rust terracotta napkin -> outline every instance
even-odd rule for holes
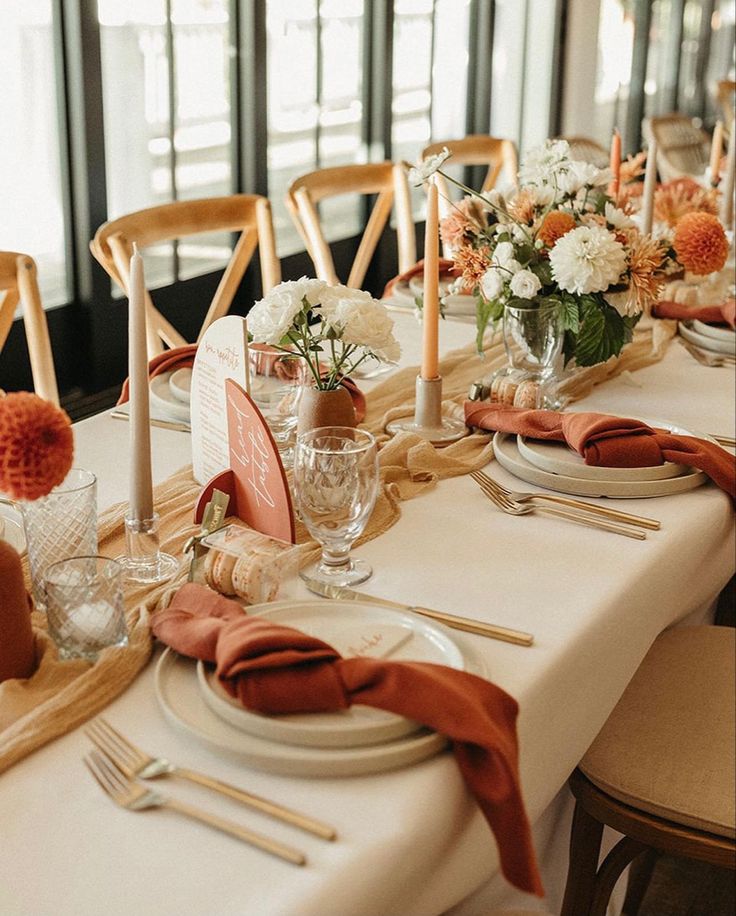
[[[518,749],[515,725],[518,708],[516,701],[496,686],[474,675],[435,664],[384,661],[366,658],[342,658],[333,647],[307,634],[257,617],[247,617],[240,605],[195,584],[187,584],[178,591],[169,607],[152,615],[152,629],[156,636],[182,654],[217,664],[217,675],[227,691],[247,707],[268,714],[337,710],[358,703],[387,710],[422,723],[450,738],[459,768],[497,839],[503,873],[519,889],[542,896],[543,892],[518,777]]]
[[[383,291],[382,298],[387,298],[391,297],[397,284],[401,282],[407,282],[414,277],[423,275],[424,261],[422,258],[411,268],[388,281]],[[447,277],[456,277],[460,275],[460,271],[456,271],[453,260],[439,258],[439,274],[440,278]]]
[[[530,410],[478,402],[466,401],[465,406],[465,422],[472,427],[521,435],[533,438],[565,442],[582,456],[588,465],[607,467],[648,467],[662,464],[666,461],[692,466],[704,471],[717,485],[732,497],[736,499],[736,458],[716,444],[699,438],[674,434],[648,426],[639,420],[585,412],[562,413],[548,410]]]
[[[31,621],[32,602],[26,590],[20,556],[7,542],[0,538],[0,682],[13,678],[29,678],[35,669],[35,641]]]
[[[191,344],[167,350],[153,358],[149,363],[149,378],[153,378],[165,372],[181,368],[191,368],[194,363],[197,345]],[[117,404],[123,404],[129,400],[129,380],[125,378]]]
[[[152,359],[149,363],[149,378],[151,379],[165,372],[181,368],[189,368],[193,366],[197,348],[197,344],[192,344],[170,349]],[[364,394],[350,378],[345,377],[340,382],[350,393],[356,413],[357,423],[362,422],[366,411],[366,402]],[[129,380],[125,379],[117,404],[119,405],[125,403],[129,400]],[[273,354],[275,359],[278,354]]]
[[[725,323],[736,329],[736,299],[730,299],[720,305],[691,306],[673,301],[661,301],[654,306],[652,312],[656,318],[682,320],[698,320],[710,324],[720,324]]]

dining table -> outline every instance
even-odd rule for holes
[[[236,755],[216,750],[169,723],[157,700],[153,678],[161,647],[130,687],[103,711],[107,720],[142,748],[317,817],[335,827],[339,838],[328,843],[180,781],[168,780],[155,787],[303,849],[308,865],[297,867],[163,810],[138,814],[116,807],[99,789],[82,763],[91,743],[81,727],[37,750],[0,776],[0,913],[4,916],[91,916],[139,913],[154,916],[198,914],[281,916],[480,916],[507,905],[559,912],[565,877],[571,806],[565,783],[622,694],[655,638],[668,627],[711,620],[716,598],[734,573],[735,537],[731,499],[710,482],[691,491],[652,499],[591,500],[661,521],[642,542],[540,515],[513,517],[492,506],[468,474],[442,480],[401,507],[401,518],[387,532],[353,549],[374,568],[362,592],[533,633],[534,643],[527,647],[451,630],[451,635],[479,672],[519,701],[520,778],[547,894],[541,901],[513,890],[500,875],[496,842],[447,750],[416,764],[372,775],[337,777],[284,776],[249,768]],[[689,429],[733,437],[736,400],[733,368],[702,366],[673,340],[659,362],[606,380],[571,408],[664,419]],[[107,411],[75,424],[75,463],[97,474],[99,510],[126,498],[128,483],[128,426]],[[153,480],[158,483],[192,460],[187,432],[152,427]],[[422,330],[411,310],[396,308],[393,315],[405,366],[419,363]],[[467,321],[446,319],[439,330],[441,356],[472,343],[476,329]],[[284,583],[279,599],[309,598],[304,582],[295,576]],[[492,460],[485,470],[512,489],[528,489]],[[360,382],[368,398],[385,376]]]

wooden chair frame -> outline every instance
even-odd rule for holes
[[[566,141],[570,147],[571,159],[581,159],[594,165],[599,168],[603,168],[608,166],[610,162],[610,151],[598,142],[588,137],[582,136],[568,136],[558,138]],[[588,149],[588,156],[581,150]]]
[[[677,113],[665,116],[646,118],[643,123],[644,135],[649,139],[653,137],[657,142],[657,166],[662,180],[666,182],[684,176],[694,176],[701,175],[708,163],[710,139],[704,131],[694,125],[691,118]],[[702,166],[701,172],[685,170],[671,160],[672,153],[701,148],[700,159]],[[673,128],[681,137],[673,142],[671,134]],[[690,139],[684,139],[688,134]]]
[[[0,291],[6,291],[0,303],[0,351],[5,344],[13,323],[17,306],[21,303],[35,392],[41,397],[59,406],[58,389],[46,317],[42,304],[38,285],[36,264],[30,256],[15,252],[0,252]]]
[[[623,804],[598,788],[576,768],[568,783],[576,799],[570,843],[570,863],[561,916],[605,916],[608,901],[618,879],[625,868],[641,856],[647,856],[645,876],[647,880],[659,852],[706,862],[717,866],[734,869],[736,862],[736,841],[671,822]],[[598,866],[601,840],[604,824],[625,835]],[[629,890],[625,912],[636,913],[645,889],[645,885]]]
[[[286,197],[286,205],[314,264],[317,277],[332,285],[340,283],[329,246],[322,230],[317,205],[326,198],[351,193],[377,196],[347,280],[347,285],[353,288],[360,288],[365,278],[369,265],[394,206],[396,210],[399,272],[408,271],[416,262],[416,246],[410,194],[407,178],[403,167],[389,162],[382,162],[321,169],[304,175],[294,180],[289,186]]]
[[[212,322],[226,314],[257,247],[259,251],[263,290],[264,294],[280,282],[281,273],[276,251],[270,204],[267,198],[257,195],[240,194],[223,197],[175,202],[134,212],[105,223],[99,228],[90,244],[91,252],[127,296],[129,292],[129,268],[134,242],[141,249],[156,243],[205,232],[224,231],[241,233],[212,300],[199,332],[198,341]],[[163,345],[178,347],[188,342],[154,306],[147,291],[147,338],[149,359],[163,351]]]
[[[731,132],[734,128],[734,122],[736,103],[736,81],[730,80],[723,80],[718,82],[717,89],[717,100],[721,109],[724,123],[725,132],[729,137]]]

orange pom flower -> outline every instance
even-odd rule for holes
[[[65,479],[73,461],[73,436],[70,419],[64,411],[34,394],[26,392],[17,392],[0,399],[0,490],[13,499],[33,500],[46,495]]]
[[[673,244],[678,260],[687,270],[697,275],[703,275],[721,270],[726,262],[729,246],[723,227],[717,217],[711,214],[702,212],[692,212],[681,217],[676,227]]]
[[[576,227],[576,221],[572,215],[563,211],[554,210],[546,214],[538,231],[537,236],[544,244],[548,248],[552,248],[559,239]]]

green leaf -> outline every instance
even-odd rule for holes
[[[496,321],[503,313],[503,303],[497,301],[487,301],[482,295],[476,294],[476,347],[479,354],[483,353],[483,339],[485,331],[490,321]]]
[[[580,309],[578,301],[574,296],[568,295],[564,295],[561,301],[563,312],[563,321],[565,330],[571,332],[576,335],[579,331],[580,325]]]
[[[625,326],[622,318],[615,309],[592,297],[586,296],[581,299],[582,322],[578,333],[575,354],[578,365],[590,366],[603,362],[620,352],[625,341]]]
[[[553,280],[551,266],[548,260],[540,259],[537,263],[529,265],[529,266],[532,271],[539,279],[543,286],[547,286],[551,284]]]

